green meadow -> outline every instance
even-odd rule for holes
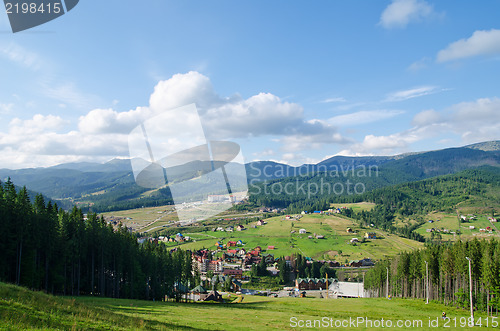
[[[243,248],[247,250],[260,246],[267,253],[271,253],[277,256],[286,256],[296,252],[315,259],[335,259],[341,262],[365,258],[380,259],[397,255],[402,250],[410,250],[423,247],[423,244],[418,242],[387,233],[378,229],[362,228],[350,219],[335,215],[305,215],[298,220],[288,220],[283,216],[266,219],[267,224],[260,226],[256,226],[256,222],[245,225],[247,229],[243,231],[226,232],[212,231],[183,234],[191,237],[194,241],[179,245],[170,243],[169,246],[177,245],[185,249],[199,249],[203,248],[216,249],[215,243],[221,239],[224,243],[241,240],[244,244]],[[358,238],[361,242],[365,232],[375,232],[378,239],[371,239],[354,245],[350,243],[352,238]],[[305,234],[299,233],[301,229],[307,230]],[[274,246],[274,250],[267,249],[269,245]],[[348,228],[352,229],[353,233],[347,233]],[[325,236],[319,240],[316,235]]]
[[[498,230],[497,223],[491,223],[488,219],[488,215],[475,215],[478,217],[473,220],[463,221],[459,223],[457,214],[438,212],[428,214],[425,218],[427,222],[414,231],[427,237],[431,237],[431,233],[425,231],[428,229],[440,229],[438,230],[447,229],[454,232],[456,232],[459,228],[461,233],[460,236],[449,233],[439,232],[443,240],[447,241],[450,240],[467,239],[471,239],[475,237],[480,238],[488,238],[499,237],[500,233]],[[490,226],[493,230],[491,234],[487,232],[480,232],[479,229],[485,229]],[[429,223],[428,220],[433,220],[433,223]],[[474,226],[474,229],[470,229],[470,226]]]
[[[0,283],[0,329],[27,329],[122,330],[181,330],[186,329],[209,330],[228,330],[232,329],[251,330],[279,330],[308,329],[308,325],[333,329],[360,330],[369,330],[383,319],[386,324],[390,322],[394,327],[398,321],[406,322],[408,327],[396,328],[403,330],[429,330],[430,320],[442,328],[445,322],[440,317],[444,310],[451,319],[447,325],[452,329],[468,330],[473,328],[459,326],[469,315],[469,311],[446,306],[433,302],[426,305],[423,300],[374,298],[356,299],[282,298],[274,298],[258,296],[245,296],[241,303],[187,303],[157,302],[89,297],[57,297],[39,292],[33,292],[21,287]],[[483,324],[482,329],[495,329],[486,327],[486,314],[475,314],[476,320],[481,318]],[[344,323],[345,327],[335,327],[335,323]],[[349,320],[358,322],[361,324],[349,324]],[[488,323],[492,321],[490,316]]]

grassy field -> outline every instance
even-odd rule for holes
[[[457,327],[469,315],[469,311],[446,306],[432,302],[426,306],[424,300],[371,298],[363,299],[274,298],[255,296],[244,296],[242,303],[215,304],[207,303],[172,303],[86,297],[73,298],[69,297],[56,297],[14,286],[0,283],[0,329],[24,329],[129,330],[169,330],[173,329],[222,330],[236,329],[247,330],[280,330],[307,329],[298,327],[300,320],[307,326],[307,321],[327,321],[330,329],[367,330],[373,329],[366,321],[373,323],[390,321],[395,328],[397,321],[406,321],[410,327],[396,328],[403,330],[413,329],[422,330],[429,330],[429,319],[443,328],[445,322],[439,318],[444,310],[451,319],[449,326],[453,329],[468,330],[473,328],[454,328],[452,320],[456,317]],[[364,318],[358,325],[343,327],[335,327],[335,322],[349,321],[350,318],[355,321],[359,318]],[[485,321],[486,315],[475,313],[476,319],[480,317]]]
[[[161,230],[167,226],[171,226],[178,222],[178,219],[176,211],[174,207],[168,205],[166,206],[150,207],[101,213],[107,221],[116,221],[121,222],[124,226],[129,227],[135,232],[148,232],[150,233]],[[217,218],[250,217],[255,217],[262,216],[262,213],[252,213],[254,212],[243,213],[230,210],[214,217],[209,218],[208,221],[212,221]]]
[[[428,229],[446,229],[455,232],[460,228],[461,234],[460,236],[449,233],[440,232],[442,239],[446,241],[450,240],[467,239],[471,239],[475,237],[480,238],[486,238],[499,237],[500,233],[497,228],[496,223],[489,223],[487,215],[477,215],[477,219],[459,223],[457,216],[457,214],[444,213],[440,212],[435,212],[426,216],[425,220],[433,220],[433,223],[426,222],[415,231],[427,237],[431,237],[431,233],[425,231]],[[480,232],[479,229],[488,227],[489,226],[493,228],[492,234],[486,232]],[[470,229],[469,226],[474,226],[474,229]]]
[[[354,211],[357,212],[364,211],[362,210],[368,211],[372,210],[375,206],[375,203],[367,202],[360,202],[358,203],[353,203],[335,204],[331,204],[331,208],[335,208],[342,207],[350,208]]]
[[[178,220],[175,210],[172,206],[161,206],[157,207],[140,208],[128,210],[117,211],[104,213],[102,214],[106,220],[115,220],[122,223],[124,226],[131,227],[135,231],[143,232],[151,229],[155,227],[161,227]]]
[[[380,230],[366,229],[361,228],[348,218],[329,215],[306,215],[299,220],[287,220],[282,216],[266,219],[267,224],[253,228],[251,226],[257,223],[246,224],[247,230],[231,232],[217,232],[183,233],[193,238],[194,242],[186,243],[179,246],[186,249],[197,249],[206,248],[215,249],[215,242],[221,240],[225,242],[242,240],[245,249],[252,249],[258,245],[267,253],[271,253],[276,256],[285,256],[297,252],[315,259],[335,259],[341,262],[365,258],[380,259],[387,257],[394,256],[402,250],[409,250],[423,247],[422,243],[392,235]],[[376,233],[379,239],[373,239],[354,245],[350,244],[351,238],[358,238],[360,241],[367,231]],[[315,234],[324,236],[324,239],[316,239]],[[298,233],[300,229],[304,229],[308,232],[304,234]],[[347,228],[351,228],[355,233],[347,233]],[[275,250],[267,250],[268,246],[275,246]]]

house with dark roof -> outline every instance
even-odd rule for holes
[[[328,288],[330,284],[334,282],[336,280],[333,278],[328,278],[330,279],[322,278],[297,278],[295,282],[297,290],[324,290]]]
[[[223,274],[225,276],[231,276],[235,278],[240,279],[242,278],[242,270],[236,269],[224,269]]]
[[[223,300],[221,295],[215,290],[213,290],[202,300],[205,301],[209,301],[222,302]]]

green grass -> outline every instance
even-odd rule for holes
[[[295,317],[299,320],[320,320],[324,318],[339,320],[355,319],[361,317],[374,321],[384,319],[394,323],[398,320],[422,320],[422,327],[416,329],[423,330],[428,329],[429,318],[439,321],[439,326],[443,328],[443,322],[439,317],[444,310],[448,317],[458,319],[468,317],[469,311],[446,306],[432,302],[426,306],[424,300],[371,298],[361,299],[279,298],[272,298],[256,296],[245,296],[242,303],[213,304],[209,303],[187,303],[155,302],[132,300],[85,297],[74,298],[68,297],[56,297],[14,286],[0,283],[0,307],[1,329],[24,329],[135,330],[139,329],[154,330],[188,329],[209,330],[228,330],[232,329],[253,330],[292,330],[291,319]],[[345,329],[367,330],[364,324],[358,327]],[[485,315],[476,313],[475,317],[485,319]],[[469,328],[458,328],[465,331]],[[409,328],[397,328],[404,330]]]
[[[450,240],[467,239],[471,239],[475,237],[482,238],[491,238],[500,236],[500,232],[495,229],[497,225],[496,223],[491,223],[487,220],[488,215],[476,215],[477,219],[472,221],[462,222],[459,224],[456,213],[455,214],[439,212],[429,213],[425,218],[426,221],[430,220],[434,220],[434,223],[430,223],[426,222],[415,231],[427,237],[431,237],[431,233],[426,232],[426,229],[436,228],[437,229],[448,229],[455,232],[460,228],[461,234],[460,236],[447,233],[440,232],[442,239],[446,241]],[[493,228],[493,232],[492,234],[480,232],[479,229],[482,228],[486,229],[489,226]],[[471,225],[475,227],[475,229],[468,229]]]
[[[335,204],[331,204],[331,208],[337,208],[342,207],[351,208],[353,211],[357,212],[364,211],[368,211],[372,210],[375,206],[376,205],[375,203],[367,202],[360,202],[358,203],[353,203]]]
[[[298,220],[287,220],[282,216],[266,219],[267,225],[251,228],[252,223],[246,226],[248,230],[231,232],[208,232],[185,234],[192,237],[195,241],[179,245],[183,248],[192,250],[204,248],[215,249],[215,242],[221,239],[225,242],[242,240],[246,250],[259,246],[264,250],[269,246],[275,246],[275,250],[269,250],[265,253],[272,253],[275,257],[291,255],[293,253],[301,253],[306,256],[316,259],[335,259],[341,262],[365,258],[380,259],[397,255],[401,250],[410,250],[423,247],[422,243],[392,235],[380,230],[366,229],[359,227],[350,219],[343,217],[328,215],[307,215]],[[356,236],[360,241],[366,232],[375,232],[380,239],[368,240],[364,243],[353,245],[349,241]],[[315,239],[314,234],[324,235],[325,239]],[[349,226],[356,232],[354,234],[345,232]],[[307,234],[299,234],[299,229],[307,229]],[[314,239],[308,239],[311,235]],[[292,229],[295,233],[291,233]]]

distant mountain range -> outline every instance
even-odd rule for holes
[[[17,186],[24,186],[33,191],[39,192],[52,199],[58,201],[64,208],[78,203],[81,207],[92,206],[92,210],[99,211],[165,204],[172,202],[168,186],[157,189],[146,189],[135,184],[130,159],[115,159],[103,164],[85,162],[67,163],[45,168],[34,168],[14,170],[0,168],[0,178],[3,182],[9,177]],[[270,161],[259,161],[246,164],[248,183],[277,180],[288,177],[294,177],[328,171],[335,171],[342,175],[353,169],[371,168],[380,172],[381,178],[374,184],[373,188],[455,173],[459,171],[486,165],[500,167],[500,141],[491,141],[466,146],[425,152],[404,154],[395,156],[375,156],[357,157],[335,156],[316,164],[311,164],[295,167]],[[197,177],[200,172],[186,170],[184,176]]]

